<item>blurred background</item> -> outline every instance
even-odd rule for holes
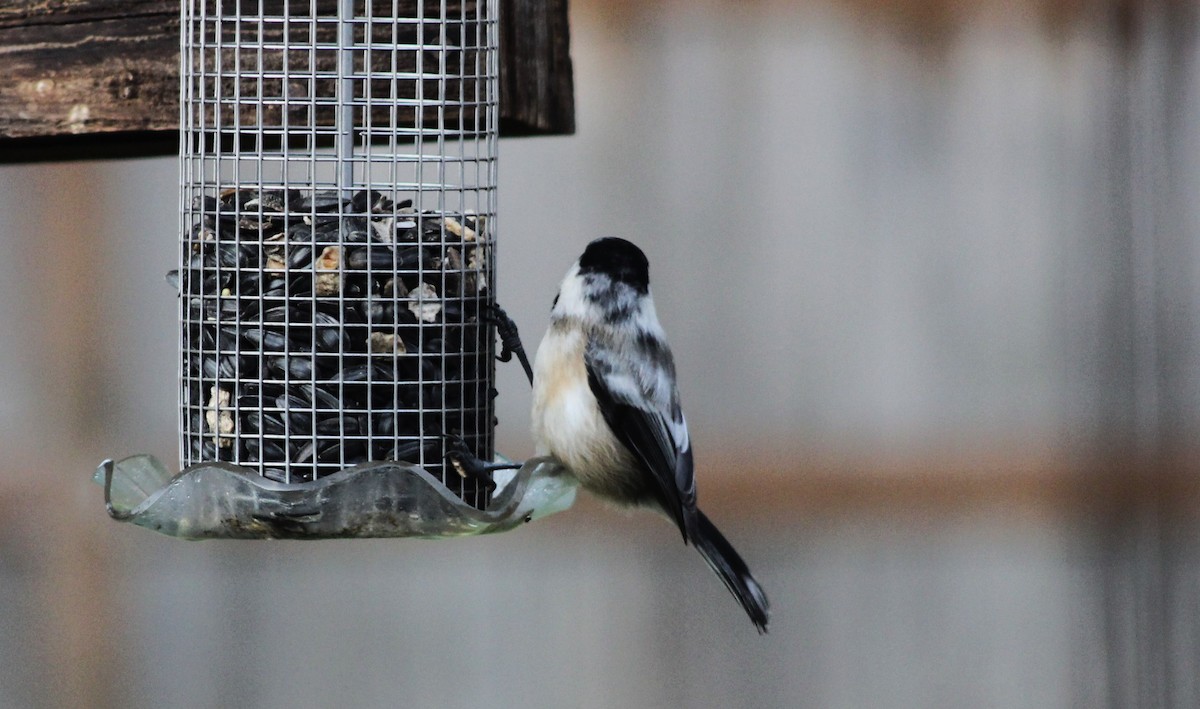
[[[501,141],[498,294],[535,349],[560,277],[590,239],[612,234],[634,239],[648,253],[659,312],[673,344],[696,452],[701,504],[748,560],[773,600],[771,634],[760,638],[719,582],[661,519],[615,512],[584,498],[573,510],[496,538],[451,541],[181,542],[108,520],[90,473],[103,458],[147,452],[176,461],[176,302],[162,275],[176,263],[178,166],[174,158],[0,167],[0,596],[0,707],[1188,707],[1200,705],[1200,466],[1200,58],[1193,2],[868,0],[650,2],[573,1],[571,15],[578,135]],[[517,365],[500,366],[499,449],[510,457],[529,456],[528,389]]]

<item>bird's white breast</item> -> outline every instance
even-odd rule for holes
[[[587,340],[585,333],[579,328],[564,327],[558,323],[552,325],[538,348],[534,368],[533,408],[531,417],[533,438],[539,455],[551,455],[569,468],[584,486],[599,494],[614,498],[626,497],[622,492],[627,486],[628,472],[634,464],[631,456],[617,440],[604,419],[588,384],[584,356]]]

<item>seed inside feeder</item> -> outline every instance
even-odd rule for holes
[[[220,435],[232,433],[234,429],[233,418],[228,408],[231,396],[229,391],[213,386],[205,415],[205,420],[209,428],[213,433],[213,441],[219,447],[230,447],[233,439]]]
[[[408,308],[419,320],[430,323],[436,322],[442,307],[435,289],[429,284],[422,282],[417,289],[409,293],[408,297],[409,303]]]
[[[340,246],[326,246],[315,263],[318,272],[315,281],[316,296],[327,296],[336,295],[340,288],[339,283],[338,267],[340,262]]]
[[[395,205],[384,194],[360,192],[346,199],[329,190],[310,193],[235,189],[193,201],[196,228],[191,231],[185,267],[172,279],[189,303],[184,315],[184,406],[199,415],[184,417],[189,462],[221,460],[257,466],[266,476],[295,481],[308,480],[366,460],[405,460],[440,469],[443,436],[481,436],[491,421],[489,330],[479,317],[487,281],[482,217],[414,211],[408,199]]]

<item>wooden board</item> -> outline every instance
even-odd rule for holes
[[[179,3],[157,0],[0,0],[0,155],[0,162],[78,159],[175,153],[178,147]],[[501,135],[570,134],[574,129],[573,81],[570,58],[566,0],[508,0],[501,4]]]

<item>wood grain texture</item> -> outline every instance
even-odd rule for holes
[[[502,2],[500,22],[502,57],[500,69],[501,113],[501,135],[574,133],[573,72],[569,51],[569,26],[566,0],[547,0],[543,2]]]
[[[0,0],[0,162],[8,162],[170,154],[178,147],[179,4],[162,0]],[[501,4],[501,135],[570,134],[574,129],[574,110],[566,0],[509,0]]]

